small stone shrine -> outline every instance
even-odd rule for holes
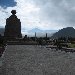
[[[21,30],[21,24],[20,19],[18,19],[16,15],[14,14],[16,14],[16,10],[13,10],[11,11],[12,15],[8,18],[6,20],[6,24],[5,29],[4,36],[8,38],[21,38],[22,37]]]

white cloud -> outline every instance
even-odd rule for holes
[[[21,20],[22,30],[24,34],[24,30],[27,34],[27,31],[34,28],[38,28],[44,30],[50,29],[53,30],[51,29],[55,30],[60,29],[64,27],[71,26],[71,23],[73,27],[75,25],[73,25],[75,22],[74,16],[75,12],[75,2],[74,0],[70,1],[72,0],[60,0],[62,1],[58,0],[15,0],[16,4],[17,2],[16,6],[12,7],[8,7],[5,9],[1,7],[0,8],[0,26],[5,26],[6,22],[6,18],[8,18],[11,14],[11,10],[15,9],[17,11],[17,15],[16,13],[17,17]]]
[[[16,6],[13,7],[8,7],[6,9],[3,9],[2,6],[1,9],[2,9],[0,12],[2,14],[2,17],[1,18],[2,21],[0,22],[2,26],[2,25],[5,26],[6,23],[5,22],[6,22],[6,18],[8,18],[11,14],[10,12],[11,12],[11,10],[15,9],[17,11],[17,14],[16,15],[17,15],[17,17],[21,20],[22,29],[27,29],[25,31],[29,30],[34,28],[39,28],[39,29],[42,29],[45,30],[48,29],[49,30],[49,29],[57,29],[52,26],[55,26],[56,24],[53,23],[49,21],[49,22],[44,20],[44,21],[41,19],[41,15],[40,15],[41,9],[39,7],[34,4],[34,2],[32,2],[32,0],[15,0],[15,2],[17,2]],[[44,17],[43,19],[45,19]],[[2,11],[2,10],[4,10]],[[4,12],[3,11],[4,11]],[[7,13],[6,13],[7,12]],[[4,15],[4,16],[3,15]]]
[[[37,7],[31,3],[25,0],[15,0],[17,3],[17,5],[13,7],[8,7],[5,9],[4,10],[1,6],[0,9],[1,7],[0,14],[1,14],[0,18],[1,16],[0,20],[1,18],[0,22],[1,24],[0,25],[1,25],[5,26],[6,22],[5,24],[6,20],[6,18],[8,18],[11,13],[10,14],[11,10],[15,9],[17,12],[16,16],[17,14],[17,16],[21,21],[22,28],[26,28],[24,29],[28,30],[32,28],[36,27],[36,24],[39,20],[39,15],[38,17],[40,8]],[[6,13],[7,12],[9,13]]]

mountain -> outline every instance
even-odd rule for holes
[[[39,32],[43,32],[43,30],[36,28],[33,29],[28,32],[34,32],[32,33]]]
[[[0,28],[0,33],[3,37],[5,29],[5,28]]]
[[[31,34],[28,35],[33,36],[35,36],[35,32],[36,32],[37,37],[45,37],[47,32],[48,36],[48,37],[52,36],[54,33],[58,31],[59,30],[42,30],[38,28],[34,28],[31,30],[27,32]]]
[[[29,31],[30,32],[34,32],[32,33],[39,32],[47,32],[54,33],[58,31],[59,30],[42,30],[38,28],[35,28]]]
[[[72,27],[66,27],[68,28],[64,28],[53,34],[52,38],[56,38],[63,37],[75,37],[75,29]]]

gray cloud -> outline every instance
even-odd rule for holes
[[[35,4],[39,7],[40,7],[40,16],[41,20],[46,20],[51,21],[57,23],[61,25],[62,25],[66,26],[64,25],[69,26],[75,26],[75,0],[34,0]]]
[[[14,1],[10,3],[16,2],[16,6],[11,7],[13,6],[10,5],[14,5],[12,4],[9,5],[11,6],[7,6],[8,2],[7,3],[3,2],[7,7],[5,10],[1,5],[1,3],[0,6],[1,6],[0,9],[1,9],[0,12],[2,16],[1,17],[2,20],[0,21],[0,25],[5,25],[5,19],[9,17],[11,15],[10,11],[13,9],[16,9],[18,13],[17,14],[18,18],[22,19],[21,20],[22,28],[25,28],[25,30],[27,29],[31,29],[36,27],[44,30],[49,29],[58,29],[69,26],[73,26],[75,29],[75,1],[73,0],[11,0]]]

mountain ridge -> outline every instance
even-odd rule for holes
[[[5,28],[0,28],[0,33],[3,37],[4,35]]]
[[[75,29],[72,27],[67,27],[65,28],[64,28],[53,34],[52,38],[56,38],[63,37],[73,37],[74,39],[75,35]]]
[[[34,28],[28,31],[31,32],[52,32],[50,33],[54,32],[57,32],[59,30],[43,30],[38,28]]]

